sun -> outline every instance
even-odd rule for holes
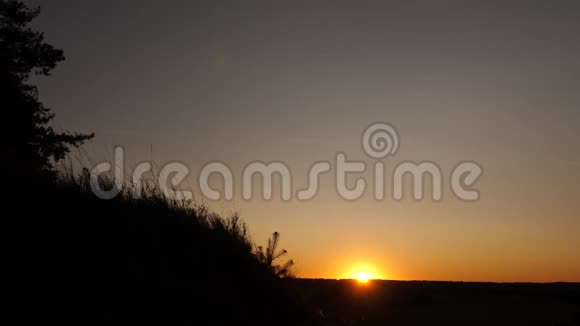
[[[359,273],[355,275],[355,279],[360,283],[368,283],[369,280],[372,279],[372,275],[366,272],[359,272]]]
[[[348,279],[357,281],[360,285],[366,284],[373,280],[383,279],[384,273],[373,264],[365,262],[358,262],[354,263],[351,263],[349,267],[343,274],[343,279]]]

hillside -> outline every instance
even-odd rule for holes
[[[209,213],[203,208],[187,208],[153,197],[137,200],[121,197],[109,201],[97,199],[90,191],[70,182],[37,184],[34,188],[35,199],[24,204],[21,215],[27,222],[25,236],[21,240],[23,261],[19,264],[24,277],[22,288],[30,313],[25,318],[36,321],[75,325],[84,324],[104,325],[110,323],[188,325],[198,324],[202,321],[214,324],[264,325],[273,323],[277,325],[290,324],[300,315],[287,295],[281,280],[254,257],[252,244],[245,233],[245,225],[235,218],[225,219]]]

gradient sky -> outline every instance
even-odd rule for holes
[[[65,50],[66,60],[51,77],[38,80],[42,100],[56,112],[55,127],[96,133],[96,139],[86,147],[94,161],[110,160],[114,145],[124,145],[129,163],[153,159],[158,164],[180,160],[191,168],[190,184],[199,203],[206,203],[220,214],[238,211],[250,226],[254,241],[264,243],[271,232],[281,231],[281,244],[298,264],[300,277],[343,278],[364,270],[377,277],[399,279],[506,281],[580,281],[580,130],[580,7],[577,2],[436,1],[317,1],[313,3],[261,1],[71,1],[54,0],[40,2],[43,12],[33,27],[45,32],[48,42]],[[317,160],[332,160],[339,150],[350,158],[374,163],[359,147],[363,128],[376,121],[387,121],[398,129],[401,139],[400,152],[384,161],[388,169],[405,160],[436,162],[444,172],[444,196],[442,202],[391,199],[388,187],[386,199],[377,203],[369,194],[355,202],[342,201],[334,190],[332,174],[322,175],[320,194],[310,202],[241,200],[238,182],[233,202],[211,202],[200,198],[195,179],[203,165],[214,160],[228,163],[238,181],[243,167],[251,161],[283,161],[291,167],[296,188],[305,187],[308,167]],[[476,185],[482,196],[478,202],[462,202],[449,193],[448,174],[463,159],[478,162],[485,172]]]

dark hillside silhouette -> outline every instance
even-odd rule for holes
[[[26,257],[24,286],[28,305],[34,313],[27,316],[37,322],[53,321],[60,325],[102,325],[121,322],[125,324],[184,325],[210,324],[215,325],[280,325],[293,324],[304,315],[286,292],[284,280],[279,277],[253,254],[253,245],[245,235],[245,227],[237,217],[223,219],[200,208],[187,208],[158,197],[150,196],[137,200],[122,197],[108,201],[101,200],[72,182],[61,182],[41,191],[46,195],[40,196],[26,211],[31,226],[22,242],[26,246],[22,254]]]

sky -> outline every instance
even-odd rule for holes
[[[249,224],[253,241],[263,244],[274,230],[281,233],[281,245],[296,263],[300,278],[350,278],[363,271],[377,278],[409,280],[442,280],[518,282],[580,281],[580,151],[580,91],[580,6],[572,1],[441,1],[291,1],[69,1],[27,1],[41,6],[42,13],[32,27],[44,32],[48,42],[64,50],[67,58],[51,75],[34,81],[40,88],[41,100],[56,113],[54,127],[97,134],[85,148],[93,163],[111,159],[116,145],[124,146],[128,166],[151,160],[158,166],[179,161],[191,169],[187,180],[179,186],[193,191],[195,201],[225,215],[237,212]],[[320,189],[314,199],[282,201],[277,189],[272,200],[242,199],[240,182],[243,170],[251,161],[282,162],[291,168],[293,190],[306,187],[309,167],[317,161],[333,161],[339,152],[370,167],[382,161],[389,176],[400,162],[431,161],[443,171],[443,199],[414,201],[409,190],[402,201],[393,200],[388,179],[385,199],[375,200],[370,190],[359,200],[346,201],[337,194],[332,171],[320,176]],[[196,182],[203,165],[212,162],[224,162],[235,174],[234,200],[213,201],[203,197]],[[400,142],[397,154],[378,160],[365,155],[360,138],[366,127],[381,120],[396,128]],[[473,187],[479,191],[479,201],[462,201],[450,191],[449,177],[455,166],[462,161],[476,162],[484,171]],[[371,168],[365,173],[348,177],[351,186],[359,176],[372,181]],[[219,178],[211,177],[211,185],[220,186]]]

